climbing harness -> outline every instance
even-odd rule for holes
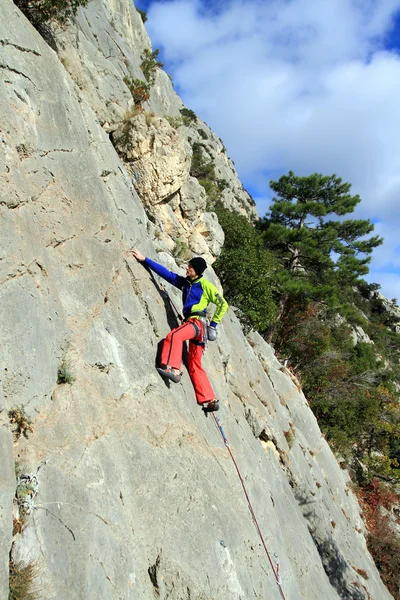
[[[282,587],[280,575],[280,562],[277,554],[274,553],[275,562],[276,566],[275,567],[272,561],[271,556],[268,550],[257,519],[249,496],[242,476],[236,461],[232,452],[228,441],[223,429],[220,421],[213,412],[212,415],[216,425],[220,433],[224,443],[230,455],[235,467],[243,489],[254,524],[256,528],[266,554],[275,577],[282,599],[282,600],[286,600]]]

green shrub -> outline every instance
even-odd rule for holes
[[[147,15],[146,11],[142,10],[138,8],[136,8],[137,11],[140,15],[143,23],[147,23],[145,22],[149,19],[147,19]]]
[[[70,367],[68,363],[65,359],[63,359],[58,369],[57,378],[57,383],[60,384],[72,384],[75,379],[72,374],[70,370]]]
[[[215,180],[215,168],[214,164],[211,160],[207,160],[204,156],[202,150],[202,145],[195,142],[192,147],[193,152],[190,171],[190,175],[199,179],[206,179]]]
[[[181,109],[180,110],[180,114],[181,113],[184,125],[189,126],[197,121],[197,115],[192,110],[185,107]]]
[[[123,80],[131,92],[135,107],[141,107],[143,103],[148,101],[150,98],[150,84],[138,79],[131,77],[126,76]]]
[[[182,119],[178,117],[166,116],[165,118],[174,129],[176,129],[182,125],[183,123]]]
[[[163,63],[157,60],[160,51],[161,50],[157,49],[152,52],[151,50],[146,48],[143,53],[142,60],[140,67],[146,79],[150,86],[154,85],[155,79],[155,75],[157,68],[161,68],[165,65]]]
[[[208,139],[208,136],[206,132],[202,129],[199,129],[197,130],[199,134],[204,140]]]
[[[47,23],[54,20],[64,23],[72,16],[76,15],[79,6],[86,6],[88,1],[89,0],[15,0],[16,5],[34,25],[43,23]]]
[[[205,190],[208,198],[207,207],[207,211],[214,211],[220,199],[221,192],[227,182],[221,179],[219,180],[216,179],[215,166],[213,160],[207,160],[204,155],[202,149],[203,147],[201,143],[195,142],[192,146],[193,153],[192,158],[190,173],[192,177],[196,177]]]
[[[229,302],[241,310],[243,324],[249,328],[254,328],[261,333],[265,332],[276,314],[276,305],[274,299],[274,288],[275,272],[278,266],[270,252],[264,249],[259,232],[250,224],[246,218],[221,207],[217,205],[216,210],[221,225],[225,234],[225,243],[221,254],[213,266],[221,280],[224,288],[224,294]]]
[[[207,207],[207,211],[214,211],[217,204],[220,198],[220,191],[218,186],[216,182],[210,179],[198,179],[200,185],[202,185],[206,192],[208,198]]]
[[[227,180],[225,179],[218,179],[217,182],[219,188],[221,192],[226,188],[229,187],[229,184]]]

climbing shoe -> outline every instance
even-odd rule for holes
[[[207,413],[210,412],[218,411],[219,409],[219,401],[216,399],[209,402],[204,403],[200,406],[202,406],[202,410]]]
[[[176,374],[170,367],[163,368],[159,367],[157,370],[162,376],[174,382],[175,383],[179,383],[181,379],[181,373]]]

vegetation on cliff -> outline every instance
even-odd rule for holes
[[[66,22],[71,16],[76,15],[79,6],[86,6],[88,1],[89,0],[15,0],[15,3],[18,7],[32,23],[35,27],[41,24],[48,23],[49,21],[56,20],[62,23]]]
[[[218,217],[226,235],[226,243],[215,267],[230,302],[239,308],[244,324],[256,329],[273,344],[277,352],[300,381],[323,432],[344,463],[350,467],[367,505],[371,486],[375,491],[382,487],[380,481],[393,488],[400,480],[400,409],[398,395],[398,382],[400,378],[400,336],[394,331],[397,321],[382,310],[382,300],[374,294],[379,287],[364,280],[373,249],[383,242],[379,236],[370,235],[375,227],[370,221],[342,219],[360,202],[360,197],[349,194],[351,186],[335,176],[312,175],[308,177],[297,177],[291,172],[270,184],[277,195],[273,200],[269,213],[254,226],[241,216],[217,206]],[[370,547],[379,564],[386,584],[393,591],[396,586],[392,556],[398,545],[397,539],[384,520],[377,520],[370,528]],[[391,495],[391,506],[399,500],[395,495]]]

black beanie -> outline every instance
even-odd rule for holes
[[[207,267],[206,261],[203,258],[199,257],[195,257],[190,260],[188,264],[191,265],[199,277],[203,274]]]

